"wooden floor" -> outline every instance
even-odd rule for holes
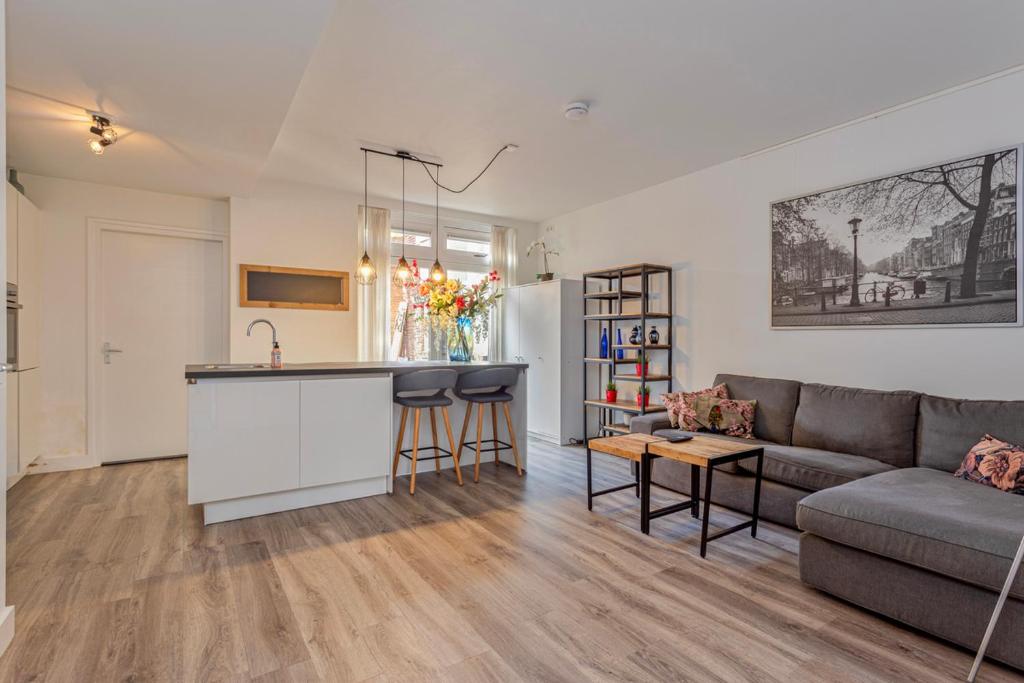
[[[802,586],[796,575],[796,532],[764,524],[757,540],[739,533],[711,544],[707,561],[697,557],[697,524],[684,514],[653,521],[653,537],[639,534],[637,500],[629,490],[598,499],[592,514],[585,508],[583,451],[530,443],[530,473],[520,480],[511,467],[484,466],[479,484],[457,488],[452,473],[420,475],[415,498],[402,486],[397,494],[203,527],[199,510],[186,505],[184,459],[27,477],[9,492],[8,595],[16,607],[17,635],[0,662],[0,680],[93,681],[342,680],[887,681],[964,680],[972,655],[895,625]],[[600,460],[595,467],[602,486],[628,475],[622,461]],[[1009,670],[986,664],[979,681],[1022,680]],[[733,514],[719,511],[712,524],[735,523]]]

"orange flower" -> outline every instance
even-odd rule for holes
[[[427,284],[421,284],[419,288],[419,295],[424,297],[428,295],[430,290]]]
[[[978,467],[979,472],[990,479],[995,486],[1001,490],[1008,491],[1016,488],[1018,476],[1024,468],[1024,452],[1018,451],[1002,451],[990,455],[982,460]]]

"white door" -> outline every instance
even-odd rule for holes
[[[146,231],[101,222],[94,225],[94,303],[93,369],[96,386],[93,395],[95,442],[99,462],[116,462],[187,454],[187,426],[185,364],[222,362],[225,354],[224,327],[224,243],[218,240],[188,237],[157,231]]]

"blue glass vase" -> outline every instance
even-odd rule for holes
[[[604,359],[609,358],[609,343],[607,333],[607,329],[603,329],[602,334],[600,340],[600,358]]]
[[[624,359],[624,350],[621,348],[623,344],[622,339],[621,329],[617,327],[616,332],[616,346],[618,347],[615,352],[616,359],[620,360]]]
[[[449,360],[453,362],[468,362],[472,360],[474,347],[474,338],[471,318],[463,316],[456,319],[455,325],[448,331],[448,350]]]

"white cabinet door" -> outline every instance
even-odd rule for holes
[[[20,472],[25,472],[28,467],[40,454],[40,446],[42,434],[41,403],[41,370],[36,368],[29,370],[23,370],[16,373],[18,377],[18,464]]]
[[[521,352],[520,343],[520,288],[509,288],[504,291],[501,301],[503,313],[503,352],[504,358],[498,359],[512,362],[520,361]]]
[[[6,443],[7,477],[12,477],[20,473],[20,466],[18,454],[18,397],[19,373],[6,373],[7,382],[6,393],[6,413],[7,417],[6,428]]]
[[[391,433],[391,381],[389,377],[354,377],[350,378],[301,381],[300,440],[300,484],[304,487],[388,476],[389,437]]]
[[[276,381],[226,382],[199,383],[188,386],[188,500],[190,504],[228,499],[299,488],[300,398],[300,381]]]
[[[558,438],[560,419],[560,330],[561,320],[560,286],[557,281],[524,287],[520,291],[520,334],[522,355],[529,366],[527,373],[528,384],[527,430],[551,438]]]
[[[41,317],[41,274],[40,241],[38,231],[38,209],[23,195],[17,192],[18,214],[17,262],[19,303],[22,307],[19,312],[18,325],[18,370],[25,370],[38,367]]]

